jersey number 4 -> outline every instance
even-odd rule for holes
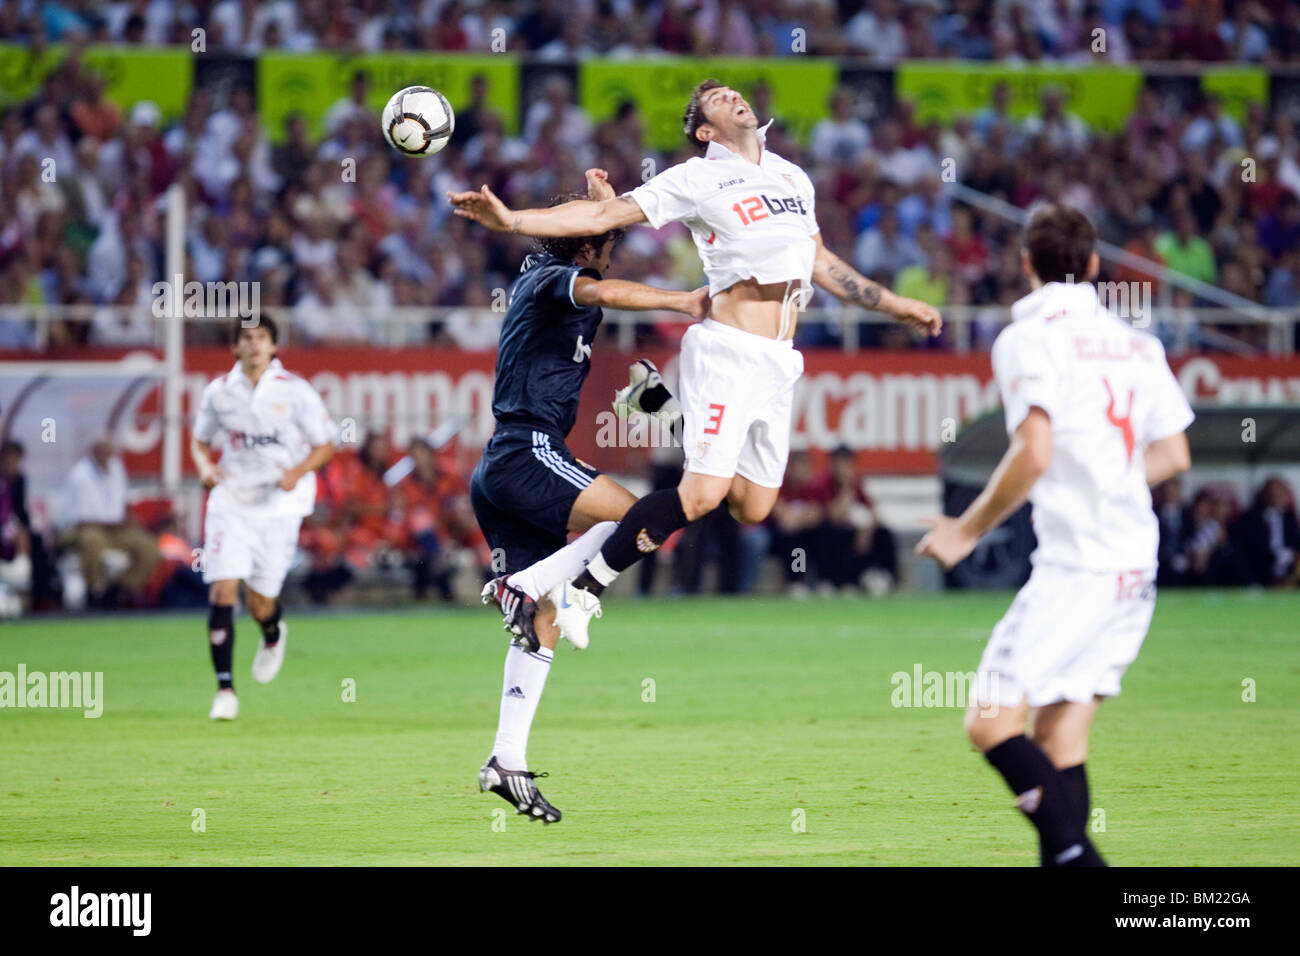
[[[1116,408],[1115,397],[1112,387],[1108,380],[1103,379],[1109,401],[1106,413],[1108,421],[1120,431],[1125,447],[1127,461],[1131,462],[1134,448],[1136,443],[1132,422],[1132,415],[1134,403],[1134,389],[1129,389],[1127,407],[1122,416],[1118,412]]]

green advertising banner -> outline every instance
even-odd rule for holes
[[[159,106],[166,121],[183,115],[191,92],[193,75],[192,55],[187,48],[150,49],[122,46],[86,46],[81,57],[84,68],[103,77],[105,81],[105,97],[126,113],[138,101],[151,100]],[[17,44],[0,44],[0,103],[21,102],[36,94],[47,76],[61,63],[68,51],[64,45],[52,45],[36,51]]]
[[[1107,67],[918,62],[899,64],[895,74],[895,94],[915,102],[918,119],[950,121],[957,116],[974,114],[991,105],[993,87],[1001,80],[1007,83],[1011,94],[1009,111],[1013,118],[1022,119],[1041,111],[1041,98],[1045,89],[1055,86],[1064,93],[1067,110],[1087,122],[1091,128],[1110,133],[1120,131],[1135,107],[1143,81],[1143,71],[1134,67]]]
[[[294,112],[302,112],[314,137],[323,134],[325,114],[334,103],[350,95],[351,77],[359,70],[366,70],[370,75],[369,101],[378,128],[383,108],[392,94],[407,86],[424,85],[441,91],[455,109],[468,103],[471,77],[481,72],[488,80],[487,102],[501,115],[509,132],[517,131],[519,72],[517,61],[508,57],[386,52],[379,54],[354,56],[325,54],[264,53],[257,60],[258,112],[267,136],[277,142],[283,139],[285,119]]]
[[[805,144],[814,124],[828,114],[828,98],[838,82],[838,65],[831,59],[770,60],[729,58],[683,60],[652,59],[615,61],[587,61],[579,67],[580,104],[596,122],[610,118],[625,99],[636,101],[645,122],[647,144],[662,150],[675,150],[683,144],[682,116],[691,91],[702,80],[711,76],[741,92],[761,115],[763,106],[755,101],[755,88],[762,83],[770,90],[770,110]],[[772,117],[760,115],[760,123]]]
[[[1201,74],[1201,88],[1206,93],[1218,96],[1221,101],[1223,112],[1240,122],[1245,122],[1247,105],[1252,102],[1267,104],[1269,99],[1269,81],[1267,72],[1263,68],[1247,67],[1205,67]]]

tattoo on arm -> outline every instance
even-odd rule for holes
[[[830,264],[828,274],[843,291],[848,300],[867,309],[875,309],[881,297],[881,289],[879,285],[865,278],[859,281],[848,267],[839,262]]]

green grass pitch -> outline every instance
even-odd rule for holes
[[[79,710],[0,709],[0,865],[438,864],[702,864],[1035,865],[1036,841],[1000,781],[963,739],[960,709],[893,707],[891,675],[899,671],[971,671],[1008,594],[790,601],[782,599],[634,601],[613,597],[585,653],[561,643],[532,737],[529,763],[552,774],[541,787],[565,818],[549,829],[528,821],[474,783],[495,731],[505,637],[486,610],[291,615],[287,663],[273,685],[256,685],[248,674],[257,634],[246,615],[237,622],[236,673],[242,716],[216,726],[206,716],[213,690],[203,615],[10,623],[0,626],[0,670],[104,672],[104,715],[87,720]],[[1100,850],[1116,865],[1248,865],[1300,863],[1297,774],[1300,727],[1300,595],[1248,593],[1168,593],[1161,595],[1150,635],[1118,698],[1101,707],[1089,762]],[[355,702],[343,700],[347,680],[355,681]]]

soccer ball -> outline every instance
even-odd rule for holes
[[[402,153],[413,156],[427,156],[435,154],[446,146],[454,130],[454,113],[447,100],[440,92],[425,86],[411,86],[397,92],[389,100],[383,112],[381,125],[385,138],[392,147]]]

